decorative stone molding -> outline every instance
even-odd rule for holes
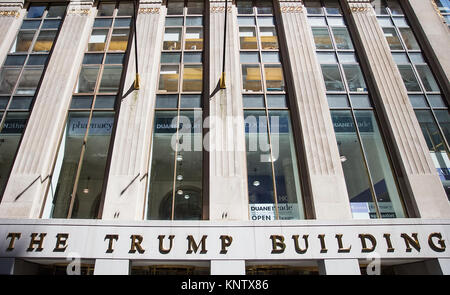
[[[0,10],[0,17],[14,17],[18,18],[20,15],[20,11],[16,10]]]
[[[90,13],[90,9],[70,9],[67,14],[70,15],[89,15]]]
[[[151,8],[141,8],[138,10],[138,14],[159,14],[161,9],[158,7],[153,7]]]
[[[365,13],[370,12],[373,8],[371,4],[372,0],[347,0],[349,5],[349,9],[350,13]]]
[[[24,3],[24,1],[18,0],[20,1],[14,0],[9,0],[11,1],[5,0],[1,0],[0,3],[0,17],[12,17],[19,18],[20,16],[20,10],[23,9]]]
[[[225,9],[225,1],[211,1],[210,4],[210,13],[224,13]],[[227,12],[230,13],[232,12],[233,1],[228,1],[228,3]]]
[[[212,13],[223,13],[225,11],[225,7],[223,6],[211,6],[210,11]],[[230,7],[228,7],[227,10],[228,13],[231,13],[232,12],[232,8]]]
[[[91,1],[85,0],[87,1],[80,0],[70,1],[67,11],[67,15],[76,15],[85,16],[90,15],[92,6],[93,6],[93,1]]]
[[[302,1],[296,0],[298,1],[280,1],[280,8],[282,13],[302,13],[304,10],[304,6]]]

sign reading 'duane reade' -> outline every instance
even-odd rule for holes
[[[301,259],[343,257],[364,257],[365,253],[375,252],[384,257],[407,257],[412,258],[425,257],[450,257],[445,238],[449,235],[450,225],[423,225],[339,226],[263,227],[187,226],[134,227],[60,225],[42,226],[13,225],[2,226],[0,230],[0,257],[12,257],[61,258],[73,251],[86,258],[159,259],[214,259],[227,258],[256,259]]]

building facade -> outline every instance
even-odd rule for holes
[[[448,1],[418,0],[319,0],[215,1],[188,0],[94,1],[89,0],[45,1],[0,0],[0,274],[375,274],[450,274],[450,152],[449,79],[450,75]]]

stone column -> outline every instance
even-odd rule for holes
[[[73,88],[78,77],[78,73],[91,30],[95,14],[95,8],[92,8],[93,0],[72,0],[68,6],[67,15],[61,28],[43,79],[15,161],[0,207],[0,216],[4,218],[39,218],[45,202],[45,194],[49,184],[53,164],[57,155],[58,146],[64,129],[68,108],[71,100]]]
[[[210,85],[212,95],[210,99],[210,116],[211,116],[209,137],[210,153],[210,220],[219,220],[224,218],[230,220],[248,220],[249,215],[245,145],[245,134],[243,116],[243,110],[239,56],[239,39],[237,27],[237,10],[232,1],[228,1],[226,53],[226,64],[225,68],[226,80],[226,89],[217,89],[222,71],[222,66],[224,39],[225,1],[210,1]]]
[[[360,267],[359,266],[358,259],[326,259],[318,261],[319,271],[319,275],[361,275]]]
[[[95,259],[94,275],[129,275],[130,271],[130,261],[128,260],[103,259]]]
[[[391,54],[389,47],[369,0],[344,0],[343,4],[344,14],[348,15],[348,20],[355,31],[362,48],[359,52],[370,69],[371,77],[376,91],[372,94],[380,119],[385,120],[390,128],[386,130],[394,141],[391,146],[395,151],[403,175],[399,175],[399,181],[403,182],[409,191],[403,193],[405,202],[411,213],[422,218],[450,218],[450,205],[430,156],[427,146],[420,127],[410,102],[401,76]]]
[[[246,275],[245,260],[211,260],[211,275]]]
[[[26,14],[26,9],[23,8],[24,4],[24,0],[0,0],[0,62],[2,63],[6,56],[17,34],[17,32],[21,25],[23,19]]]
[[[122,99],[114,142],[111,164],[102,218],[108,220],[112,219],[139,220],[145,219],[144,215],[147,199],[147,187],[149,176],[149,166],[155,107],[155,101],[162,41],[164,29],[164,23],[166,12],[166,7],[161,5],[161,1],[147,0],[141,0],[139,7],[139,12],[137,16],[138,60],[140,79],[140,90],[135,90],[131,92]],[[135,45],[133,40],[127,71],[124,89],[124,94],[132,88],[135,78]]]
[[[299,114],[306,156],[306,163],[309,173],[315,219],[352,219],[348,196],[337,144],[326,96],[326,91],[320,67],[316,57],[314,40],[311,29],[307,21],[306,10],[301,1],[280,0],[281,17],[287,45],[288,61],[287,66],[291,66],[292,74],[292,82],[295,91],[293,94],[296,100],[296,104],[290,108],[296,107]],[[292,128],[299,128],[298,125]]]

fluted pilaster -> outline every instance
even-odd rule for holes
[[[121,103],[120,111],[114,144],[103,215],[102,219],[112,219],[141,220],[144,214],[147,194],[146,190],[149,177],[149,166],[155,103],[155,96],[157,85],[158,65],[159,65],[166,10],[165,6],[161,6],[161,1],[141,1],[137,18],[138,58],[140,77],[140,90],[135,90],[124,97]],[[134,40],[133,42],[125,82],[124,93],[128,92],[133,85],[136,73],[135,68]]]
[[[245,133],[243,121],[243,109],[239,57],[239,42],[236,7],[229,0],[227,14],[226,63],[225,67],[226,81],[226,88],[216,91],[222,71],[222,64],[224,41],[225,11],[225,1],[210,1],[210,7],[210,79],[211,93],[215,93],[210,99],[210,112],[211,120],[209,136],[210,152],[210,219],[215,220],[226,218],[230,220],[248,220],[248,203],[247,180],[245,148]]]

